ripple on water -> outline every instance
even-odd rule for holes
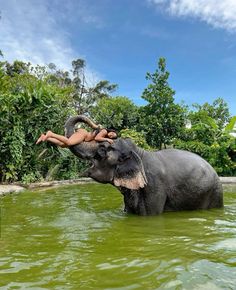
[[[213,247],[214,250],[221,250],[232,251],[236,251],[236,237],[234,238],[232,238],[226,239],[215,244]]]
[[[215,289],[235,289],[236,281],[236,271],[234,268],[230,268],[226,265],[222,263],[219,263],[206,260],[199,260],[189,265],[187,271],[183,271],[182,273],[178,275],[178,279],[183,282],[183,289],[210,289],[208,290]]]
[[[84,186],[74,186],[55,189],[38,193],[30,192],[4,198],[2,204],[2,236],[0,240],[0,286],[4,289],[109,289],[185,289],[202,290],[235,289],[236,281],[236,259],[234,255],[236,248],[236,208],[235,195],[229,194],[225,195],[226,206],[224,210],[216,210],[167,213],[154,217],[142,217],[127,215],[122,212],[122,196],[110,186],[92,184]]]

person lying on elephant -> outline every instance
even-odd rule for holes
[[[117,133],[114,129],[108,129],[103,128],[99,130],[97,129],[91,132],[88,131],[80,127],[77,131],[68,138],[62,135],[59,135],[50,131],[49,130],[46,134],[42,134],[36,142],[36,144],[38,144],[42,142],[47,141],[57,145],[63,148],[68,147],[79,144],[83,142],[88,142],[93,140],[101,142],[104,141],[110,142],[108,143],[112,144],[114,139],[118,138]]]

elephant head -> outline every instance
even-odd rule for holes
[[[132,189],[136,190],[144,187],[147,182],[141,158],[140,157],[140,149],[128,139],[117,138],[112,145],[107,142],[97,142],[93,141],[89,142],[84,142],[80,144],[70,147],[70,149],[74,154],[83,159],[88,159],[92,161],[92,166],[88,171],[88,175],[99,182],[106,183],[110,183],[118,187]],[[81,115],[79,116],[70,118],[65,124],[67,137],[71,136],[74,131],[74,127],[77,122],[85,122],[94,128],[98,126],[86,117]]]
[[[136,146],[128,139],[118,138],[112,145],[108,144],[99,144],[95,155],[93,159],[93,165],[89,171],[89,176],[100,182],[111,183],[118,187],[124,187],[130,189],[136,189],[143,188],[146,183],[146,177],[143,166],[142,161],[139,155],[136,150]]]

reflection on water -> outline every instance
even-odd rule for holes
[[[122,210],[123,204],[121,194],[112,187],[95,184],[71,186],[35,192],[27,192],[16,195],[7,196],[1,199],[1,208],[0,269],[0,289],[195,289],[236,289],[236,187],[225,194],[225,208],[206,211],[198,211],[165,213],[159,216],[151,217],[141,217],[124,214]]]

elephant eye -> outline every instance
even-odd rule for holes
[[[116,150],[114,148],[110,146],[110,147],[107,148],[107,152],[110,152]]]
[[[104,147],[103,146],[99,147],[96,154],[94,158],[100,160],[105,157],[106,157],[107,151],[108,150]]]
[[[119,162],[124,162],[126,160],[131,158],[132,157],[124,153],[121,153],[118,159]]]

